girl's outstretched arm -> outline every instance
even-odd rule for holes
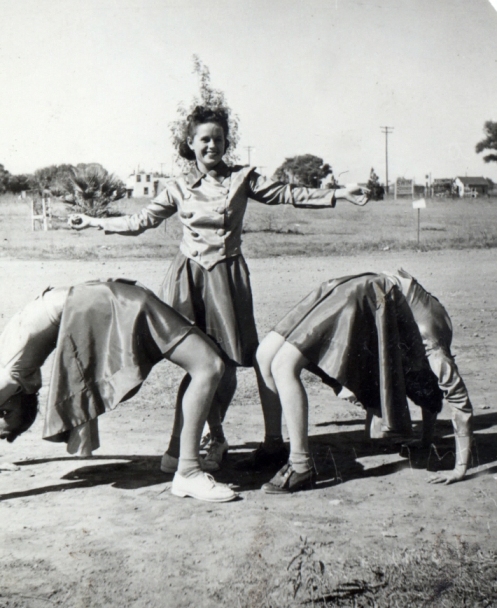
[[[369,201],[370,195],[369,189],[354,185],[338,189],[309,188],[281,182],[263,177],[254,170],[252,170],[249,177],[249,197],[265,204],[291,204],[297,207],[310,207],[317,208],[334,207],[337,200],[345,200],[356,205],[363,206]]]
[[[68,221],[69,226],[76,230],[82,230],[91,227],[96,227],[103,230],[107,233],[118,233],[124,235],[137,235],[142,233],[148,229],[156,227],[166,219],[172,216],[177,210],[177,202],[174,196],[169,193],[169,187],[160,193],[151,203],[135,214],[117,217],[95,218],[82,214],[74,214],[69,216]]]
[[[335,190],[335,199],[342,199],[359,206],[365,206],[369,201],[371,196],[371,192],[368,188],[357,185],[349,186],[344,188],[340,188]]]

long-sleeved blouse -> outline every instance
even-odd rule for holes
[[[451,408],[452,420],[455,431],[458,436],[469,436],[472,432],[473,409],[466,386],[460,374],[450,348],[452,340],[452,323],[447,312],[438,299],[428,292],[408,273],[399,269],[398,274],[401,280],[396,283],[405,297],[419,330],[426,356],[430,367],[437,378],[438,384]]]
[[[137,235],[150,228],[154,228],[177,212],[183,227],[183,235],[180,247],[182,253],[208,270],[221,261],[241,254],[241,248],[243,220],[249,198],[267,204],[289,204],[299,207],[335,207],[334,190],[315,189],[286,184],[262,177],[254,167],[244,166],[229,167],[223,164],[220,180],[205,174],[194,167],[190,173],[182,177],[170,179],[165,188],[152,202],[138,213],[121,217],[105,219],[98,221],[106,233],[119,233],[129,235]]]

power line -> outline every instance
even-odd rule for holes
[[[380,127],[382,131],[385,135],[385,151],[386,173],[386,193],[388,194],[389,190],[388,167],[388,135],[392,133],[393,133],[394,127],[385,126],[381,126],[383,127]]]

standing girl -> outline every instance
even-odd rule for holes
[[[241,240],[243,220],[249,198],[265,204],[291,204],[297,207],[333,208],[338,198],[357,205],[366,205],[369,191],[359,188],[347,188],[332,190],[305,188],[266,179],[251,166],[228,166],[222,159],[229,145],[228,115],[225,110],[198,106],[187,118],[187,138],[179,147],[180,156],[196,162],[189,174],[178,178],[171,178],[166,187],[149,205],[136,214],[115,218],[92,218],[82,215],[72,215],[68,222],[75,229],[98,227],[108,233],[137,235],[150,228],[154,228],[177,212],[183,227],[183,236],[178,254],[170,266],[159,294],[164,301],[197,325],[219,346],[225,363],[225,372],[213,400],[208,419],[211,441],[205,461],[206,468],[217,470],[229,446],[223,434],[222,421],[236,389],[236,366],[254,366],[254,356],[258,343],[248,269],[241,251]],[[162,470],[171,471],[177,466],[182,413],[178,405],[171,441],[162,462]],[[187,374],[181,383],[179,403],[191,380]],[[283,445],[281,436],[267,439],[278,448]],[[264,401],[264,389],[260,397]]]

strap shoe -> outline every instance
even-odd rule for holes
[[[276,474],[269,482],[263,485],[261,489],[268,494],[287,494],[301,490],[312,488],[315,484],[316,473],[314,468],[302,473],[298,473],[294,470],[291,462],[287,462]]]

